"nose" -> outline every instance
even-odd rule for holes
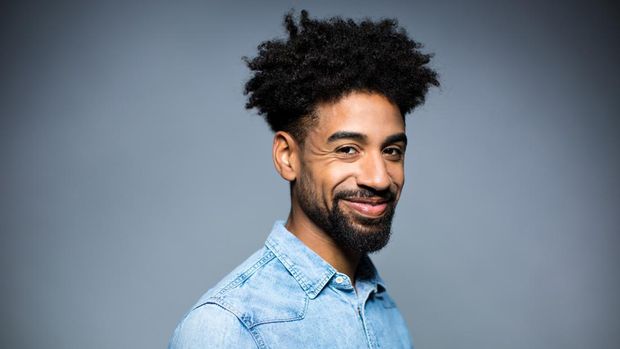
[[[386,161],[380,153],[378,154],[368,153],[361,162],[360,170],[357,177],[357,183],[359,186],[368,187],[378,191],[389,189],[391,183],[391,179],[386,166]]]

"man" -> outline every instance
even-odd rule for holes
[[[289,39],[268,41],[260,44],[257,58],[245,59],[254,74],[246,85],[247,107],[257,109],[265,118],[275,133],[273,145],[273,162],[278,173],[291,184],[291,210],[286,222],[276,222],[264,246],[202,297],[179,324],[170,342],[170,348],[409,348],[413,346],[404,321],[367,254],[385,247],[390,235],[392,217],[404,183],[404,156],[407,144],[404,115],[423,102],[429,86],[438,86],[436,73],[427,67],[430,56],[419,52],[420,45],[410,39],[394,20],[356,22],[339,18],[312,20],[303,10],[298,24],[291,13],[284,17]]]

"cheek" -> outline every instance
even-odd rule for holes
[[[394,185],[398,187],[399,191],[403,187],[405,179],[404,172],[404,166],[400,165],[394,165],[388,169],[388,172],[392,181]]]
[[[324,183],[325,189],[333,193],[338,187],[343,186],[349,188],[356,183],[355,179],[356,175],[356,171],[358,171],[358,166],[355,164],[346,163],[342,164],[330,166],[325,167],[323,173]]]
[[[355,172],[355,166],[351,164],[340,164],[330,164],[317,169],[313,174],[317,180],[315,183],[317,185],[316,190],[321,192],[320,195],[324,205],[330,211],[333,207],[333,198],[338,191],[356,189]]]

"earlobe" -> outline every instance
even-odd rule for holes
[[[286,132],[282,131],[278,131],[274,136],[272,155],[275,167],[279,174],[286,180],[290,182],[294,181],[297,177],[295,159],[298,148],[292,136]]]

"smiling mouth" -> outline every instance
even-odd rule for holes
[[[360,215],[375,218],[382,216],[386,211],[388,206],[388,202],[384,199],[368,198],[350,198],[346,199],[341,199],[347,206],[355,211]]]

